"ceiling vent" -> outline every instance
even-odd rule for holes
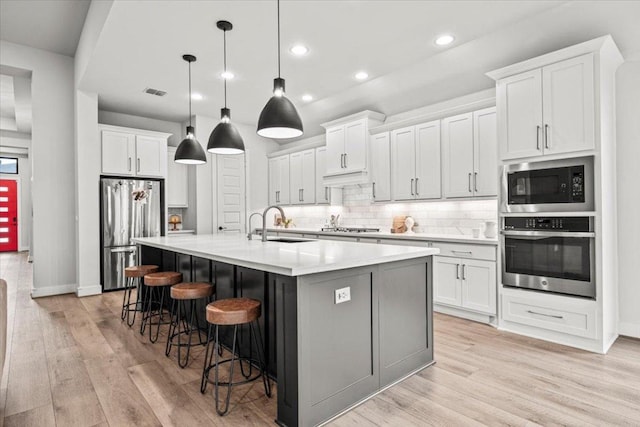
[[[143,92],[149,94],[162,97],[163,96],[165,96],[167,92],[165,91],[155,89],[147,87],[148,88],[145,88]]]

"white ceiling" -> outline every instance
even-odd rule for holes
[[[0,39],[69,56],[74,56],[90,3],[90,0],[0,0]]]
[[[640,59],[640,1],[319,1],[281,0],[282,74],[287,83],[287,94],[297,106],[305,126],[305,137],[322,133],[319,123],[370,108],[391,115],[491,87],[495,84],[484,72],[606,34],[612,34],[625,57]],[[193,103],[193,113],[217,117],[222,106],[222,32],[215,27],[216,20],[225,19],[233,22],[234,28],[228,35],[228,67],[237,75],[227,86],[233,121],[254,125],[264,104],[271,95],[272,81],[276,74],[276,24],[275,1],[147,1],[130,0],[114,2],[81,84],[82,89],[99,93],[100,109],[181,122],[188,116],[187,66],[180,56],[189,52],[199,58],[193,65],[193,90],[204,95],[204,99]],[[455,43],[445,48],[434,46],[436,35],[446,32],[456,35]],[[299,41],[310,48],[309,54],[301,58],[292,56],[288,49]],[[2,27],[6,21],[28,21],[24,16],[6,18],[7,0],[2,0]],[[167,95],[161,98],[142,93],[146,86],[166,91]],[[359,70],[365,70],[372,76],[365,82],[357,82],[352,76]],[[78,18],[69,17],[57,22],[61,29]],[[314,101],[306,104],[300,99],[303,93],[313,94]],[[12,14],[20,8],[13,5]]]

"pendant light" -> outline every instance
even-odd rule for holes
[[[213,130],[209,138],[207,147],[207,151],[216,154],[242,154],[245,150],[244,143],[242,137],[235,127],[230,122],[230,110],[227,106],[227,79],[224,77],[224,100],[225,106],[221,110],[221,121]],[[226,75],[226,32],[231,30],[233,27],[231,23],[227,21],[222,20],[217,22],[217,27],[223,31],[224,55],[224,70],[223,75]]]
[[[176,151],[174,159],[175,163],[190,164],[203,164],[207,162],[206,154],[199,142],[195,139],[194,128],[191,122],[192,115],[191,108],[191,99],[192,95],[191,90],[191,63],[196,61],[196,57],[186,53],[182,58],[189,63],[189,125],[186,130],[186,137],[179,145]]]
[[[277,139],[300,137],[303,133],[303,126],[299,115],[294,105],[285,95],[285,80],[280,77],[280,13],[279,0],[277,0],[278,68],[278,76],[274,81],[274,94],[266,104],[261,113],[258,122],[257,132],[260,136]]]

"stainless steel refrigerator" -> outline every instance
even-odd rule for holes
[[[163,182],[159,180],[116,178],[102,178],[100,183],[101,229],[102,263],[102,285],[104,291],[114,290],[126,287],[124,276],[125,267],[137,264],[137,248],[130,240],[135,237],[150,237],[162,235],[162,227],[164,215]]]

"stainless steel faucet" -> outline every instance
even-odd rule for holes
[[[262,217],[263,216],[262,214],[258,212],[255,212],[250,215],[248,223],[249,229],[247,236],[248,240],[252,240],[252,236],[251,221],[254,215],[258,215]],[[264,229],[263,232],[264,234]]]
[[[286,217],[284,212],[282,208],[281,207],[276,205],[271,205],[273,206],[268,206],[264,211],[262,215],[263,222],[262,231],[262,241],[265,242],[267,241],[266,220],[267,216],[266,215],[269,210],[273,208],[278,209],[280,212],[282,219],[283,222],[286,221]]]

